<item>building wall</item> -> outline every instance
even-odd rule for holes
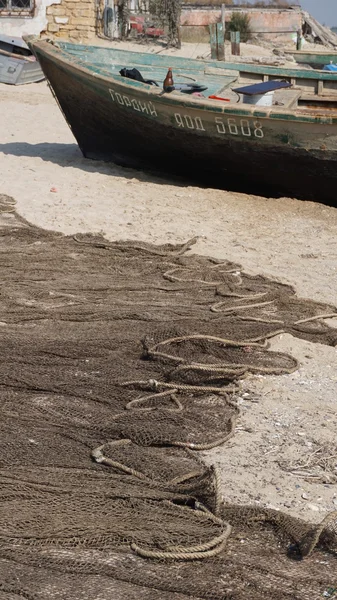
[[[38,35],[42,33],[50,34],[53,37],[60,37],[76,41],[84,41],[94,37],[96,33],[96,15],[95,0],[36,0],[35,10],[32,17],[27,16],[23,17],[2,17],[0,12],[0,32],[10,36],[21,37],[24,35]]]
[[[94,37],[96,32],[96,10],[94,0],[61,0],[58,4],[54,3],[47,8],[47,21],[46,32],[51,34],[54,37],[61,37],[76,41],[86,40]]]
[[[225,14],[226,18],[226,23],[230,21],[233,12],[242,12],[249,15],[252,32],[258,34],[262,37],[275,39],[279,36],[283,39],[292,39],[295,32],[302,27],[302,14],[300,10],[274,9],[228,9]],[[221,18],[221,12],[220,7],[208,7],[190,6],[184,5],[181,16],[182,36],[182,40],[193,40],[193,35],[197,35],[199,30],[199,38],[208,35],[208,25],[213,23],[220,22]]]
[[[278,10],[272,9],[263,11],[256,9],[252,9],[250,12],[251,25],[253,32],[257,33],[264,32],[268,32],[264,35],[268,36],[286,31],[297,32],[297,30],[302,28],[302,14],[300,10]],[[291,39],[292,35],[290,32],[289,36]]]
[[[24,35],[46,33],[54,37],[61,37],[76,41],[89,40],[96,36],[96,9],[95,0],[36,0],[35,12],[33,17],[2,17],[0,12],[0,31],[5,34],[20,37]],[[302,16],[300,10],[256,9],[233,9],[250,14],[252,33],[260,33],[265,37],[276,39],[278,33],[281,39],[292,38],[292,34],[283,34],[282,31],[296,31],[302,27]],[[190,5],[184,5],[181,16],[182,36],[183,41],[209,41],[209,24],[219,22],[221,18],[221,12],[219,7],[202,7]],[[226,9],[226,22],[230,20],[233,10]],[[115,27],[114,36],[118,33]]]

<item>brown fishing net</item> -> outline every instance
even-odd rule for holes
[[[248,276],[235,264],[185,254],[191,244],[154,246],[137,242],[110,243],[96,236],[67,237],[30,226],[15,214],[12,199],[1,197],[1,276],[0,321],[2,340],[0,355],[0,508],[0,600],[79,599],[236,599],[312,600],[335,595],[336,582],[337,520],[334,512],[316,527],[277,511],[254,506],[231,506],[223,503],[221,494],[227,474],[205,464],[199,451],[222,445],[233,435],[239,412],[235,397],[242,378],[251,373],[289,374],[298,367],[294,357],[268,350],[268,338],[281,331],[324,344],[337,345],[337,331],[328,326],[324,318],[336,314],[336,308],[296,298],[293,288],[261,277]]]

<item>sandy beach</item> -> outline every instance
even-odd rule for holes
[[[0,192],[15,198],[17,212],[28,221],[43,228],[69,234],[80,232],[101,232],[110,240],[140,240],[154,243],[181,242],[198,235],[200,237],[192,252],[239,262],[245,272],[267,276],[293,286],[300,297],[337,305],[337,208],[290,198],[266,198],[191,185],[183,181],[84,159],[46,82],[19,87],[0,85],[1,112],[0,117]],[[289,376],[252,377],[244,381],[240,407],[242,412],[236,435],[228,444],[207,453],[207,461],[217,464],[226,474],[222,482],[224,500],[242,503],[254,503],[283,510],[311,521],[320,521],[327,512],[337,509],[337,466],[329,473],[315,464],[315,457],[328,452],[336,456],[337,349],[296,339],[287,334],[272,339],[271,348],[288,352],[299,360],[301,369]],[[320,479],[309,478],[293,469],[295,464],[311,465],[307,472],[323,475]],[[337,328],[335,319],[328,322]]]

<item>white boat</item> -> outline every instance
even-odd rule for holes
[[[39,63],[26,44],[21,38],[0,34],[0,82],[15,85],[37,82],[45,78]]]

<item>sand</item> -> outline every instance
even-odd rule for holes
[[[204,189],[189,185],[182,181],[84,159],[46,83],[42,83],[18,87],[0,85],[0,192],[15,197],[19,214],[35,225],[69,234],[79,232],[103,232],[109,240],[133,239],[154,242],[181,242],[196,235],[201,236],[193,251],[239,262],[248,273],[265,275],[292,285],[300,296],[337,304],[337,208],[290,198],[270,199],[214,189]],[[244,382],[241,403],[242,412],[236,436],[225,446],[207,453],[207,460],[220,466],[223,473],[223,496],[228,501],[255,503],[284,510],[312,521],[319,521],[327,512],[337,508],[337,486],[333,478],[337,478],[337,457],[332,468],[321,481],[307,481],[302,475],[288,473],[291,463],[302,461],[310,473],[318,472],[314,464],[320,448],[327,447],[327,454],[336,455],[337,407],[337,349],[295,339],[288,335],[280,335],[271,342],[272,348],[292,353],[301,362],[299,371],[289,376],[271,377],[251,377]],[[337,326],[336,318],[330,324]]]

